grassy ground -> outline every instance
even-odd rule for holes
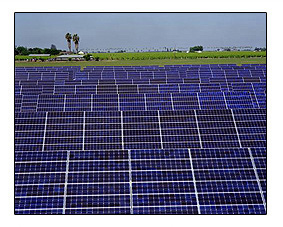
[[[92,54],[94,58],[99,58],[99,60],[147,60],[170,59],[190,59],[207,58],[211,59],[212,58],[247,58],[262,57],[266,57],[266,51],[261,52],[245,51],[219,51],[221,52],[213,51],[205,51],[201,53],[171,52],[150,52],[128,53],[94,53]],[[46,60],[50,58],[54,58],[57,56],[43,57],[33,57],[17,55],[15,57],[15,61],[35,58],[40,59],[42,58]]]
[[[205,51],[201,53],[194,53],[176,52],[178,53],[170,52],[151,52],[129,53],[96,53],[92,54],[94,58],[98,56],[100,60],[143,60],[166,59],[186,59],[209,58],[238,58],[261,57],[266,57],[266,52],[240,51],[223,51],[219,52],[213,51]]]
[[[166,65],[185,64],[235,64],[239,65],[244,64],[266,64],[266,57],[262,57],[260,58],[220,58],[214,59],[216,58],[208,59],[210,58],[188,59],[164,59],[142,60],[115,60],[109,61],[111,60],[97,61],[88,61],[72,62],[68,61],[64,62],[28,62],[16,61],[15,64],[16,67],[33,67],[56,66],[81,66],[82,68],[88,66],[117,66],[152,65],[157,65],[162,66]]]

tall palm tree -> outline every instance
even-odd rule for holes
[[[76,34],[74,34],[73,37],[73,41],[75,44],[75,48],[77,53],[78,53],[79,41],[79,36]]]
[[[68,44],[69,52],[71,52],[71,45],[72,35],[69,33],[68,32],[65,36],[65,40],[66,39]]]

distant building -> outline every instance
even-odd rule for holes
[[[48,57],[51,55],[49,54],[29,54],[30,57]]]
[[[71,58],[73,60],[77,60],[77,61],[85,59],[83,57],[83,55],[59,55],[61,56],[57,56],[56,59],[56,60],[61,61],[67,61]]]

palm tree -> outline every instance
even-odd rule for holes
[[[79,36],[76,34],[74,34],[73,37],[73,41],[75,44],[75,48],[77,53],[78,53],[79,41]]]
[[[65,40],[66,39],[68,44],[69,52],[71,52],[71,45],[72,35],[69,33],[68,32],[65,36]]]

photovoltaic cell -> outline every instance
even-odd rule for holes
[[[216,65],[168,65],[163,67],[155,66],[89,66],[82,70],[78,67],[19,67],[15,69],[15,214],[266,214],[266,65]]]

